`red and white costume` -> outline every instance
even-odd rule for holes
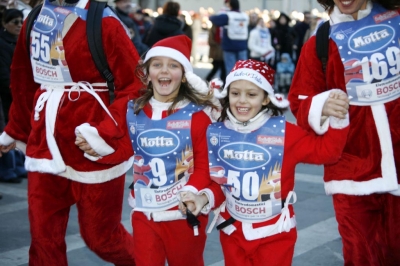
[[[338,163],[325,166],[324,182],[326,194],[333,194],[333,200],[340,233],[342,237],[345,265],[400,265],[400,259],[400,227],[400,191],[399,187],[400,173],[400,97],[391,101],[368,106],[350,105],[349,112],[351,121],[349,134],[345,148]],[[295,115],[299,125],[309,130],[314,130],[319,134],[324,132],[315,129],[314,125],[319,123],[319,116],[323,102],[318,106],[311,103],[317,102],[327,89],[338,88],[346,92],[345,69],[339,52],[339,48],[333,40],[329,39],[329,58],[325,75],[316,53],[316,40],[315,35],[304,45],[289,94],[289,99],[292,111]],[[342,14],[335,5],[330,19],[331,27],[338,23],[354,21],[353,16]],[[369,1],[366,9],[358,11],[358,21],[370,15],[373,4]],[[399,14],[398,10],[391,12],[389,18]],[[399,47],[396,40],[393,45]],[[381,14],[384,19],[386,14]]]
[[[169,265],[204,265],[203,256],[206,239],[206,228],[209,216],[201,215],[198,218],[200,222],[198,236],[194,236],[193,231],[193,227],[186,221],[186,217],[179,211],[177,206],[165,211],[147,212],[135,211],[135,197],[133,189],[128,201],[133,209],[132,220],[132,224],[134,231],[134,247],[136,261],[136,265],[164,265],[167,259]],[[193,114],[190,132],[193,149],[194,170],[185,186],[181,190],[196,193],[210,184],[211,180],[209,176],[207,151],[206,146],[206,130],[211,121],[209,117],[203,110]],[[167,117],[167,110],[172,103],[162,103],[152,98],[142,111],[152,120],[159,120]],[[177,109],[184,107],[190,101],[185,101],[177,105]],[[175,163],[175,158],[171,155],[171,159]]]
[[[282,166],[279,179],[275,179],[275,182],[280,183],[280,195],[274,195],[284,200],[281,212],[261,222],[243,222],[236,220],[231,224],[221,229],[220,237],[226,265],[263,265],[267,260],[269,265],[291,265],[297,236],[295,216],[292,204],[296,202],[296,195],[294,191],[295,179],[295,168],[298,163],[321,164],[331,164],[338,161],[342,152],[347,136],[349,119],[337,119],[328,117],[326,126],[330,129],[321,137],[307,132],[296,125],[287,122],[284,133]],[[230,83],[237,80],[246,80],[252,82],[267,92],[271,102],[282,107],[287,106],[287,101],[274,93],[271,84],[273,84],[273,70],[264,63],[250,60],[237,62],[234,68],[227,78],[227,82],[221,94],[226,95]],[[262,111],[250,120],[243,123],[239,121],[227,110],[228,119],[224,121],[225,128],[244,134],[260,129],[271,117],[267,110]],[[225,199],[221,189],[214,187],[200,191],[208,195],[210,207],[219,206]],[[223,204],[216,213],[220,212],[216,223],[220,224],[232,217]],[[328,91],[319,101],[325,102],[329,95]]]
[[[26,151],[26,159],[25,166],[28,171],[28,191],[29,213],[32,241],[30,251],[30,265],[67,265],[65,239],[64,241],[70,206],[76,203],[79,214],[80,232],[88,247],[102,258],[117,265],[134,265],[132,238],[120,223],[122,207],[125,173],[131,167],[133,160],[133,153],[129,145],[123,145],[129,142],[125,121],[126,101],[137,97],[141,83],[133,74],[139,57],[120,21],[110,16],[102,19],[102,41],[108,64],[115,78],[115,101],[110,105],[109,93],[104,81],[94,63],[88,45],[86,34],[86,21],[77,17],[63,39],[63,47],[72,82],[67,86],[56,84],[35,84],[33,73],[38,70],[32,68],[29,54],[27,52],[24,26],[17,44],[11,70],[11,88],[13,96],[13,103],[10,110],[10,120],[4,132],[0,137],[0,144],[7,145],[15,141],[20,149]],[[86,156],[75,144],[76,132],[82,134],[90,145],[101,157],[97,158]],[[80,0],[76,7],[88,8],[88,1]],[[104,110],[108,108],[109,114]]]
[[[208,167],[208,159],[206,147],[206,129],[211,122],[211,118],[218,113],[213,112],[209,106],[192,113],[191,119],[183,120],[191,127],[185,128],[185,134],[190,132],[190,138],[180,140],[185,145],[191,145],[192,152],[187,152],[183,150],[173,150],[182,155],[186,158],[182,158],[182,165],[185,170],[184,176],[187,181],[178,192],[171,191],[173,196],[167,199],[169,203],[157,209],[144,204],[139,205],[141,190],[135,200],[134,189],[128,200],[133,209],[132,220],[134,235],[134,247],[136,264],[142,266],[164,266],[167,261],[170,266],[191,265],[204,265],[203,255],[206,239],[205,231],[209,217],[201,214],[197,219],[201,222],[198,226],[199,235],[195,236],[193,227],[186,221],[186,217],[178,209],[178,200],[179,192],[189,191],[195,193],[209,186],[211,182]],[[184,79],[199,93],[208,93],[209,89],[206,83],[193,73],[193,69],[190,63],[190,56],[192,44],[190,39],[184,35],[180,35],[166,38],[156,43],[147,53],[144,62],[154,57],[169,57],[180,63],[184,69]],[[159,102],[153,96],[140,112],[144,113],[146,120],[177,119],[172,115],[168,116],[168,109],[173,102]],[[168,120],[161,121],[153,127],[147,128],[148,123],[131,116],[133,111],[128,110],[127,115],[128,123],[134,132],[139,132],[135,127],[137,123],[144,128],[140,132],[153,131],[162,129],[157,127]],[[173,165],[178,161],[178,155],[170,151],[162,155],[158,153],[152,159],[163,160],[164,164]],[[185,98],[175,106],[174,114],[193,104]],[[131,136],[134,149],[142,150],[138,154],[144,150],[143,145],[135,142],[135,135]],[[159,168],[163,170],[155,169],[151,170],[165,172],[169,179],[171,174],[167,168]],[[161,189],[171,187],[163,182]],[[184,179],[174,180],[174,185]],[[168,131],[168,126],[161,130]],[[154,195],[160,191],[153,190]],[[155,175],[153,181],[159,178]],[[137,116],[143,117],[142,113]],[[193,169],[192,167],[191,160],[193,160]]]

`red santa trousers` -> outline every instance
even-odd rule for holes
[[[194,236],[193,227],[189,225],[186,220],[180,220],[157,222],[150,220],[141,212],[133,212],[132,219],[135,258],[137,266],[165,266],[166,259],[169,266],[181,266],[185,265],[194,266],[204,266],[203,256],[206,240],[206,228],[208,220],[208,216],[201,215],[197,217],[200,222],[198,228],[199,232],[199,236]]]
[[[400,198],[385,192],[384,194],[375,194],[360,196],[337,194],[333,195],[333,201],[337,219],[339,226],[339,231],[342,238],[345,265],[380,265],[389,266],[400,265]]]
[[[278,266],[291,266],[294,253],[294,249],[297,236],[297,232],[296,228],[292,228],[289,232],[285,232],[267,237],[250,241],[245,239],[241,228],[241,224],[239,223],[234,226],[238,229],[230,235],[228,235],[221,231],[220,234],[220,239],[224,255],[225,265],[234,266],[255,266],[259,265]]]
[[[134,265],[133,238],[121,224],[121,217],[125,180],[124,175],[108,182],[96,184],[85,184],[77,182],[58,176],[34,172],[28,172],[28,192],[29,216],[32,242],[29,252],[29,265],[52,265],[63,266],[67,264],[65,237],[70,208],[73,204],[77,205],[80,233],[88,247],[103,259],[118,265]]]

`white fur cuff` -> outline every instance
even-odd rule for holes
[[[8,145],[12,144],[15,140],[4,131],[0,136],[0,145],[8,146]]]
[[[76,134],[82,134],[82,135],[94,151],[98,154],[102,156],[105,156],[114,153],[115,151],[112,147],[107,144],[102,137],[100,137],[96,128],[91,126],[87,123],[84,123],[76,128],[75,133]],[[87,156],[84,157],[88,158]]]

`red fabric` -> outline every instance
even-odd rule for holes
[[[221,28],[219,27],[215,27],[214,40],[216,43],[221,44]]]
[[[343,247],[343,252],[345,261],[344,265],[370,265],[393,266],[399,265],[400,257],[400,198],[387,193],[385,194],[375,194],[363,196],[356,196],[340,194],[333,195],[333,201],[337,219],[339,224],[339,231],[342,237]]]
[[[281,266],[288,266],[292,265],[292,260],[294,252],[295,243],[297,236],[297,232],[295,228],[287,233],[275,235],[270,237],[262,238],[257,240],[249,241],[244,238],[240,226],[238,230],[227,236],[224,232],[220,232],[220,239],[224,255],[225,265],[234,266],[253,266],[258,265]]]
[[[152,48],[159,47],[165,47],[169,48],[174,49],[183,54],[187,59],[190,63],[190,58],[192,46],[192,42],[190,38],[189,38],[185,35],[176,35],[178,36],[174,36],[162,39],[153,45]]]
[[[193,229],[185,220],[179,220],[164,222],[159,222],[149,221],[143,213],[139,212],[134,212],[132,216],[132,225],[134,229],[134,249],[137,266],[164,266],[167,259],[168,265],[173,266],[191,265],[192,266],[204,266],[203,256],[206,240],[206,228],[208,220],[208,216],[200,215],[198,218],[200,222],[198,236],[194,236]]]
[[[350,122],[350,129],[345,148],[339,162],[335,164],[325,167],[324,181],[337,180],[353,180],[359,182],[370,180],[382,176],[381,167],[381,159],[382,155],[379,138],[370,106],[355,106],[351,105],[349,110]],[[302,53],[299,60],[288,97],[290,103],[290,107],[297,119],[297,123],[304,128],[310,129],[308,123],[308,115],[311,102],[313,96],[327,90],[326,87],[330,88],[337,88],[345,90],[344,67],[336,45],[331,39],[329,45],[329,59],[327,64],[326,79],[322,69],[322,65],[316,54],[316,38],[312,37],[302,48]],[[394,157],[398,182],[400,183],[400,125],[399,121],[400,113],[400,98],[384,104],[388,115],[393,147]],[[302,100],[297,99],[299,95],[310,96],[306,99]]]
[[[294,190],[295,178],[295,168],[298,163],[319,164],[324,164],[328,165],[337,162],[339,159],[346,141],[348,131],[348,127],[342,130],[338,129],[330,128],[327,133],[321,136],[314,135],[307,132],[298,126],[290,123],[286,122],[285,136],[284,153],[281,174],[281,187],[282,199],[286,198],[289,192]],[[220,189],[212,189],[215,196],[216,206],[224,201],[225,197]],[[253,224],[255,228],[275,223],[279,218],[279,216],[267,222]],[[221,215],[226,219],[230,217],[227,211]],[[292,206],[290,204],[289,208],[292,214],[293,212]],[[239,225],[240,221],[236,221],[234,225]]]
[[[34,172],[28,172],[28,191],[29,217],[32,241],[29,253],[29,265],[50,265],[67,266],[65,236],[70,209],[73,204],[77,205],[79,215],[80,233],[88,247],[103,259],[118,265],[135,265],[133,257],[133,238],[124,228],[120,222],[121,217],[125,180],[124,175],[108,182],[97,184],[86,184],[75,182],[59,176]]]
[[[137,52],[119,21],[111,17],[107,17],[102,20],[102,38],[105,52],[109,66],[115,78],[115,101],[108,107],[111,113],[118,123],[118,127],[106,113],[94,97],[85,92],[81,93],[77,101],[69,101],[67,92],[65,92],[58,111],[54,135],[64,161],[67,165],[79,171],[95,171],[109,168],[128,159],[133,155],[125,120],[126,104],[129,99],[136,98],[142,85],[139,79],[134,75],[136,63],[139,59]],[[31,64],[27,53],[24,26],[16,47],[11,70],[11,86],[13,101],[10,111],[10,120],[5,129],[8,135],[27,144],[27,156],[34,158],[44,158],[51,159],[51,155],[48,149],[45,132],[45,107],[40,113],[40,121],[34,121],[32,112],[38,98],[43,92],[33,79]],[[86,22],[78,18],[64,39],[64,48],[71,75],[74,81],[86,81],[90,83],[99,82],[105,82],[98,71],[93,61],[88,45],[86,35]],[[112,154],[94,162],[84,158],[83,153],[75,144],[75,127],[87,122],[96,127],[101,137],[116,151]],[[109,92],[97,92],[100,97],[107,106],[109,102]],[[76,98],[77,94],[72,93],[71,97]]]

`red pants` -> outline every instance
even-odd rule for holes
[[[257,266],[262,265],[275,266],[288,266],[292,265],[292,259],[293,259],[295,243],[297,238],[297,232],[296,228],[292,228],[289,232],[285,232],[264,238],[249,241],[245,239],[241,228],[241,224],[237,222],[235,225],[237,229],[230,236],[221,231],[220,234],[220,239],[224,255],[225,265],[230,266]]]
[[[29,265],[47,265],[67,266],[65,237],[70,208],[73,204],[77,204],[80,233],[88,247],[103,259],[118,265],[134,265],[133,238],[124,228],[120,222],[121,218],[124,188],[125,184],[123,176],[104,183],[96,184],[85,184],[69,180],[59,176],[34,172],[28,172],[28,192],[29,214],[32,241],[29,253]]]
[[[206,228],[208,220],[208,216],[200,215],[198,218],[200,222],[198,236],[194,236],[193,227],[188,224],[186,220],[180,220],[160,222],[149,221],[143,213],[139,212],[133,212],[132,219],[135,258],[137,266],[165,266],[166,259],[169,266],[204,266],[203,256],[206,240]]]
[[[400,198],[387,193],[383,194],[375,194],[363,196],[354,196],[339,194],[333,195],[333,201],[336,214],[336,218],[339,224],[339,231],[342,238],[345,265],[380,265],[389,266],[400,265]]]

